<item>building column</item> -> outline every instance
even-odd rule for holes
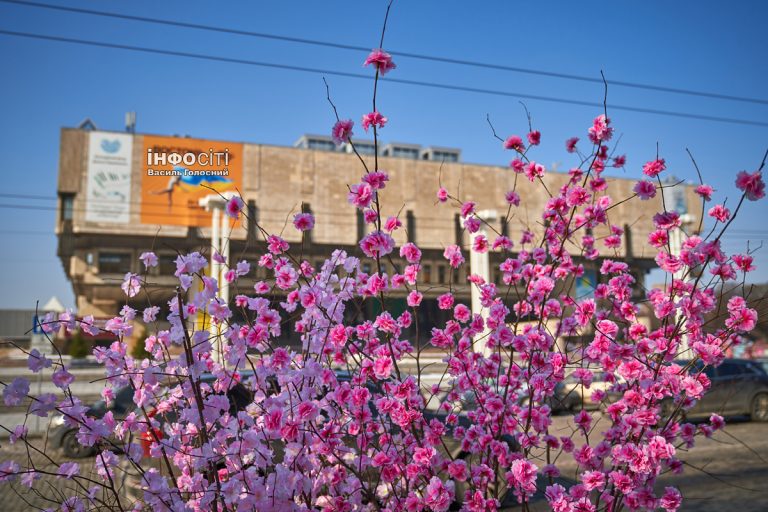
[[[480,228],[476,233],[472,233],[470,237],[470,272],[479,276],[487,283],[491,281],[490,262],[489,250],[483,253],[479,253],[472,250],[476,238],[481,235],[489,236],[485,224],[481,224]],[[489,315],[489,309],[481,306],[480,291],[478,287],[470,282],[471,298],[471,308],[473,314],[480,314],[485,322]],[[487,340],[490,331],[486,326],[481,334],[477,335],[477,340],[482,340],[480,350],[486,358],[491,355],[491,351],[487,344]],[[488,223],[496,221],[497,213],[495,210],[484,210],[477,213],[478,218]],[[476,346],[474,350],[479,350]]]

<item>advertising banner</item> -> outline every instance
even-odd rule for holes
[[[597,285],[597,272],[593,269],[585,269],[583,275],[575,278],[575,298],[577,299],[594,298],[594,292]]]
[[[199,200],[209,195],[227,192],[237,192],[242,182],[243,144],[189,138],[154,136],[145,135],[144,140],[141,186],[141,222],[146,224],[172,225],[206,227],[211,225],[211,214],[199,205]]]
[[[133,136],[129,134],[102,132],[90,132],[87,171],[86,202],[85,221],[92,222],[128,223],[130,214],[132,146]]]

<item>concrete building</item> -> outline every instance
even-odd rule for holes
[[[335,248],[341,247],[356,255],[363,256],[356,244],[368,229],[359,211],[347,202],[348,185],[359,182],[364,170],[359,158],[345,145],[337,149],[329,137],[307,135],[290,147],[91,130],[86,128],[62,128],[58,185],[60,212],[56,230],[59,240],[58,255],[74,290],[79,315],[114,316],[127,300],[120,287],[125,272],[144,272],[137,256],[150,249],[160,256],[160,265],[149,273],[149,296],[141,294],[126,302],[142,310],[150,302],[160,306],[173,296],[177,281],[173,275],[177,254],[192,251],[210,252],[211,214],[199,206],[199,197],[210,192],[191,179],[172,176],[174,152],[183,165],[198,157],[194,165],[206,170],[227,171],[222,179],[241,193],[247,205],[247,216],[257,222],[237,222],[231,229],[231,260],[255,260],[265,252],[264,238],[256,223],[268,233],[281,233],[298,250],[301,245],[301,235],[289,225],[293,214],[302,210],[314,213],[317,225],[302,242],[301,253],[316,266]],[[469,236],[462,229],[457,209],[435,202],[439,184],[464,200],[476,201],[479,209],[495,210],[500,214],[494,228],[517,242],[525,228],[539,235],[543,229],[540,214],[548,198],[545,189],[504,167],[464,163],[457,149],[392,143],[380,145],[378,163],[391,177],[380,197],[385,215],[399,214],[405,228],[394,233],[398,245],[411,239],[423,250],[424,323],[431,324],[443,317],[433,301],[451,285],[461,300],[470,300],[465,274],[454,274],[441,255],[446,245],[457,243],[467,247]],[[655,266],[655,251],[646,244],[654,213],[661,209],[661,193],[654,200],[625,202],[610,210],[611,223],[624,227],[625,246],[617,256],[630,262],[641,287],[644,275]],[[616,199],[631,197],[635,180],[608,178]],[[516,184],[522,203],[507,221],[505,193]],[[680,186],[678,203],[693,211],[696,200],[690,186]],[[567,174],[551,172],[543,178],[548,190],[556,190],[567,181]],[[358,152],[372,170],[375,150],[370,142],[359,141]],[[248,292],[247,284],[267,276],[260,271],[252,273],[235,293]],[[598,281],[599,261],[590,264],[589,280]],[[404,266],[397,257],[387,264],[388,274]],[[603,256],[616,258],[614,251],[597,244]],[[498,266],[502,255],[493,252],[490,264]],[[202,184],[221,191],[223,181]],[[372,314],[372,304],[362,306],[363,314]],[[201,165],[216,159],[216,155],[224,155],[217,164]],[[366,261],[363,269],[372,270],[372,262]],[[596,232],[597,239],[609,234]]]

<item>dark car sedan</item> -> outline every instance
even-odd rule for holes
[[[72,458],[79,458],[96,454],[97,446],[86,446],[80,443],[76,437],[78,429],[65,424],[63,415],[59,415],[52,418],[52,429],[50,441],[54,447],[60,447],[66,456]],[[114,400],[108,405],[104,400],[99,400],[88,408],[86,415],[96,418],[103,418],[107,412],[111,411],[116,419],[121,419],[136,408],[133,399],[134,392],[131,386],[123,386],[116,391]]]
[[[705,394],[690,410],[686,411],[686,417],[707,417],[714,412],[724,416],[732,416],[749,415],[753,421],[768,422],[768,375],[761,364],[751,360],[735,359],[725,359],[718,367],[705,367],[704,372],[711,381],[711,387]],[[696,366],[699,370],[702,366],[700,362]]]

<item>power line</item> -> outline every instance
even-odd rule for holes
[[[132,21],[236,35],[354,51],[371,51],[368,47],[267,33],[164,19],[160,19],[73,7],[62,6],[36,2],[13,0],[0,0],[0,2],[25,6]],[[394,50],[390,51],[397,56],[435,62],[497,70],[577,81],[602,84],[602,78],[552,71],[504,65]],[[725,100],[768,105],[768,100],[764,99],[703,91],[659,85],[639,83],[629,81],[611,80],[609,84],[616,86]]]
[[[372,80],[370,75],[284,64],[266,62],[244,59],[128,45],[33,33],[4,30],[0,29],[0,34],[10,36],[52,41],[162,55],[253,66],[359,79]],[[465,92],[543,101],[562,104],[593,107],[603,109],[602,103],[539,95],[423,81],[382,77],[378,79],[391,83]],[[715,116],[613,104],[609,109],[708,121],[762,127],[768,127],[768,122],[726,117]]]

